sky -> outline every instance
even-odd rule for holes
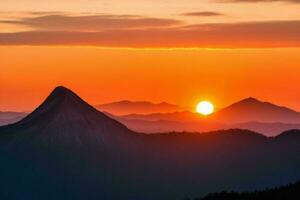
[[[210,0],[205,1],[193,0],[129,0],[79,0],[75,1],[65,0],[30,0],[0,0],[0,111],[28,111],[37,106],[56,85],[65,85],[76,92],[91,104],[97,104],[126,99],[133,100],[146,100],[154,102],[164,101],[185,106],[194,106],[199,101],[204,99],[212,101],[219,108],[250,96],[293,108],[300,111],[300,92],[297,85],[300,81],[300,0]]]

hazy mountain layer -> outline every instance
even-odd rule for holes
[[[20,112],[1,112],[0,110],[0,126],[14,123],[21,120],[21,119],[25,117],[28,113]]]
[[[190,108],[183,108],[179,106],[173,104],[165,103],[167,102],[157,103],[157,104],[145,101],[131,101],[125,100],[123,101],[115,102],[104,104],[94,106],[101,111],[104,112],[108,112],[117,115],[123,115],[135,113],[140,114],[161,113],[166,113],[179,111],[183,111],[188,109]]]
[[[122,123],[132,130],[145,133],[152,133],[178,131],[200,132],[207,131],[212,131],[220,129],[238,128],[250,130],[261,133],[267,136],[274,136],[279,134],[284,131],[294,129],[300,129],[300,113],[288,108],[279,106],[252,98],[248,98],[235,103],[219,111],[208,117],[204,117],[199,114],[188,111],[180,111],[164,113],[136,114],[138,113],[158,111],[157,110],[163,111],[181,110],[178,106],[166,103],[158,104],[154,104],[147,102],[139,102],[123,101],[102,105],[100,109],[106,110],[118,113],[117,110],[121,111],[121,113],[136,113],[119,116],[107,112],[105,112],[108,116],[113,118]],[[0,125],[10,124],[18,121],[27,115],[26,113],[6,112],[0,112]]]

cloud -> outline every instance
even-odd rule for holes
[[[26,11],[20,12],[19,10],[18,14],[22,14],[29,15],[38,16],[53,15],[63,15],[66,13],[59,11]]]
[[[75,31],[35,31],[11,33],[0,33],[0,45],[90,45],[108,47],[125,47],[148,48],[188,48],[192,47],[211,48],[256,48],[279,47],[300,47],[300,20],[298,21],[274,21],[238,23],[226,23],[208,24],[186,25],[172,27],[125,29],[123,25],[114,25],[114,27],[119,27],[119,29],[107,29],[100,31],[89,32]],[[134,27],[138,27],[136,24]]]
[[[224,14],[223,13],[215,12],[207,11],[204,11],[200,12],[189,12],[181,14],[184,16],[188,16],[203,17],[211,17],[220,16],[224,16]]]
[[[0,23],[6,24],[10,24],[27,26],[34,29],[42,31],[87,31],[85,32],[94,31],[101,31],[109,29],[129,29],[144,28],[167,27],[181,24],[182,22],[178,20],[157,18],[150,18],[133,15],[92,15],[72,16],[60,14],[52,14],[50,15],[46,15],[34,17],[25,17],[20,19],[14,20],[0,20]],[[41,15],[42,13],[38,12],[37,14]]]

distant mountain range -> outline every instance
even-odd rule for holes
[[[28,113],[22,112],[1,112],[0,110],[0,126],[3,125],[14,123],[20,120],[25,117]]]
[[[285,107],[278,106],[267,102],[262,102],[253,98],[247,98],[218,111],[210,116],[204,117],[196,113],[187,111],[170,113],[154,113],[145,115],[137,114],[124,115],[120,117],[113,117],[123,123],[133,130],[148,133],[159,132],[182,131],[196,131],[201,132],[222,129],[237,128],[246,129],[262,133],[268,136],[273,136],[290,129],[300,129],[300,113]]]
[[[246,129],[261,133],[267,136],[273,136],[290,129],[300,129],[300,113],[291,109],[284,107],[275,105],[267,102],[263,102],[253,98],[247,98],[222,109],[218,111],[210,116],[204,117],[197,113],[186,111],[181,111],[162,113],[138,114],[139,113],[151,112],[156,110],[165,111],[174,109],[180,110],[180,107],[168,103],[156,104],[148,102],[137,102],[123,101],[97,106],[98,109],[105,110],[106,115],[111,117],[122,123],[134,131],[146,133],[152,133],[178,131],[179,132],[183,131],[198,132],[235,128]],[[0,125],[3,125],[16,122],[28,114],[25,113],[0,112]],[[123,113],[133,112],[133,114],[120,115],[115,115],[116,112]]]
[[[108,112],[115,115],[123,115],[135,113],[138,114],[163,113],[165,113],[174,112],[188,110],[188,108],[184,108],[176,105],[167,103],[165,102],[159,103],[157,104],[145,101],[132,101],[124,100],[122,101],[114,102],[106,104],[96,105],[95,107],[99,110],[103,112]]]
[[[300,130],[294,130],[285,132],[273,138],[269,138],[255,132],[235,129],[203,133],[174,133],[149,135],[137,133],[92,107],[67,88],[57,87],[41,105],[34,111],[17,123],[0,127],[0,199],[16,200],[20,199],[67,200],[97,199],[117,200],[122,199],[153,200],[183,199],[187,197],[202,197],[211,192],[216,192],[224,190],[247,191],[269,188],[294,182],[300,179]]]
[[[278,106],[267,102],[262,102],[256,99],[252,98],[247,98],[222,109],[207,117],[203,117],[199,114],[187,111],[182,112],[164,113],[153,113],[146,115],[136,114],[136,113],[128,115],[122,116],[123,118],[130,119],[137,119],[151,121],[165,120],[176,121],[197,121],[205,119],[213,120],[222,123],[229,124],[233,124],[250,122],[273,123],[287,123],[291,124],[300,123],[300,113],[285,107]]]
[[[148,133],[148,134],[155,133],[163,133],[175,131],[178,132],[182,132],[186,131],[191,132],[202,132],[218,130],[223,129],[232,129],[236,128],[249,130],[257,132],[265,135],[266,136],[275,136],[287,130],[296,129],[300,129],[300,124],[292,124],[276,122],[272,123],[250,122],[241,123],[233,124],[227,124],[218,122],[211,120],[187,121],[180,121],[160,120],[154,121],[150,120],[130,119],[116,116],[106,113],[109,116],[124,124],[132,130],[139,132]]]

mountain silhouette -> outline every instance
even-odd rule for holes
[[[129,128],[132,130],[143,133],[152,134],[162,133],[175,132],[182,132],[186,131],[191,132],[202,132],[231,128],[231,127],[218,123],[211,121],[180,121],[160,120],[154,121],[148,120],[132,119],[128,119],[116,116],[109,115],[111,116],[111,117],[124,124]]]
[[[139,114],[138,112],[131,114],[121,116],[122,118],[139,120],[154,121],[162,120],[175,121],[197,121],[201,120],[206,119],[217,121],[220,123],[233,124],[249,122],[272,123],[276,123],[295,124],[300,123],[300,113],[289,108],[280,106],[267,102],[263,102],[251,97],[237,102],[220,110],[209,116],[203,117],[199,114],[188,111],[181,111],[165,113],[157,113]]]
[[[132,101],[125,100],[121,101],[104,104],[98,105],[96,105],[97,110],[108,112],[117,115],[124,115],[136,113],[137,114],[141,114],[160,113],[165,113],[181,111],[188,109],[189,108],[183,108],[179,106],[173,104],[165,103],[167,102],[157,103],[157,104],[145,101]]]
[[[242,100],[231,105],[217,112],[212,116],[215,120],[232,124],[236,123],[253,122],[251,121],[260,122],[264,122],[268,123],[277,122],[293,124],[296,123],[300,123],[300,113],[288,108],[280,106],[267,102],[263,102],[258,100],[254,98],[249,98]]]
[[[195,132],[211,131],[221,129],[237,128],[250,130],[261,133],[267,136],[275,136],[285,131],[293,129],[300,129],[300,123],[296,124],[291,123],[273,122],[258,122],[254,121],[241,123],[231,124],[227,124],[218,122],[208,119],[202,117],[195,113],[186,114],[186,115],[176,115],[182,112],[170,113],[163,114],[161,113],[157,113],[146,115],[133,114],[121,116],[117,116],[106,112],[104,112],[107,116],[116,120],[125,125],[130,129],[138,132],[149,133],[163,133],[175,131],[180,132],[184,131]],[[15,123],[19,121],[29,113],[9,112],[0,112],[0,126],[3,125]],[[188,114],[191,117],[186,118]]]
[[[278,188],[269,189],[262,191],[248,192],[242,193],[232,192],[228,192],[222,191],[224,192],[218,193],[210,194],[203,198],[192,198],[195,200],[263,200],[267,199],[280,200],[286,199],[293,200],[298,200],[300,197],[300,180],[296,183],[287,185],[288,186],[282,186]]]
[[[71,145],[75,146],[82,145],[95,145],[102,146],[117,145],[109,143],[117,143],[124,144],[124,140],[126,141],[126,137],[123,136],[133,133],[125,126],[115,120],[108,117],[91,106],[84,101],[74,93],[65,87],[59,86],[53,90],[53,91],[39,107],[20,121],[15,124],[0,128],[0,131],[4,132],[8,131],[17,133],[20,132],[24,132],[23,141],[26,137],[30,137],[38,142],[49,143],[60,143],[63,145]],[[17,134],[11,134],[10,139],[13,140],[19,135]],[[17,142],[21,143],[22,139]]]
[[[224,190],[247,191],[268,188],[290,183],[300,179],[299,167],[300,141],[300,131],[296,130],[284,133],[277,137],[269,138],[257,133],[246,130],[233,129],[202,133],[173,133],[149,135],[133,132],[120,123],[95,109],[67,88],[57,87],[39,107],[22,120],[14,124],[0,127],[0,199],[8,199],[12,200],[25,199],[63,200],[100,199],[114,200],[125,199],[152,200],[181,199],[191,196],[203,196],[211,192],[216,192]]]
[[[292,129],[300,129],[300,113],[285,107],[278,106],[267,102],[262,102],[254,98],[247,98],[222,109],[211,115],[203,117],[199,114],[188,111],[168,113],[137,114],[132,114],[112,117],[126,125],[131,129],[136,131],[148,133],[162,132],[179,131],[196,131],[200,132],[207,131],[211,131],[219,129],[224,129],[235,128],[246,129],[265,134],[267,136],[274,136],[279,134],[284,131]]]
[[[202,121],[208,119],[197,113],[188,111],[182,111],[180,112],[164,113],[160,113],[142,114],[132,114],[120,116],[121,117],[127,119],[141,120],[150,121],[157,121],[161,120],[174,121],[178,121],[182,122],[189,121]]]
[[[28,113],[22,112],[13,112],[5,111],[7,112],[0,111],[0,126],[9,124],[14,123],[18,121],[19,121],[25,117]]]
[[[154,114],[149,118],[145,115],[140,115],[116,116],[108,113],[104,113],[110,117],[115,119],[120,122],[124,124],[130,129],[135,131],[149,134],[164,133],[175,131],[180,132],[184,131],[195,132],[204,132],[217,130],[224,129],[244,129],[249,130],[260,133],[266,136],[275,136],[285,131],[293,129],[300,129],[300,124],[293,124],[276,122],[272,123],[260,122],[247,122],[243,123],[231,124],[222,123],[208,119],[201,119],[199,116],[197,120],[190,120],[192,121],[184,120],[182,121],[178,120],[180,116],[175,117],[171,120],[168,120],[167,115],[163,116],[161,120],[156,120],[152,117],[159,114]]]
[[[124,113],[138,112],[133,114],[128,114],[120,116],[104,111],[106,115],[122,123],[132,130],[145,133],[152,133],[178,131],[185,131],[196,132],[211,131],[221,129],[228,129],[233,128],[246,129],[261,133],[267,136],[274,136],[279,134],[284,131],[292,129],[300,129],[300,114],[294,110],[269,103],[260,101],[254,98],[248,98],[235,103],[218,111],[212,115],[204,117],[197,113],[186,111],[181,111],[162,113],[136,114],[139,112],[144,112],[156,111],[163,104],[172,109],[176,107],[166,103],[158,104],[154,104],[147,102],[138,102],[122,101],[109,104],[103,105],[103,109],[115,112],[121,111]],[[0,112],[0,125],[10,124],[18,121],[27,115],[27,113],[4,112]]]
[[[296,124],[287,123],[275,122],[269,122],[271,123],[265,122],[244,122],[246,123],[241,123],[233,124],[225,126],[225,127],[230,128],[235,128],[251,130],[257,132],[258,132],[270,137],[272,136],[276,136],[283,132],[290,130],[296,129],[300,129],[300,123]]]

